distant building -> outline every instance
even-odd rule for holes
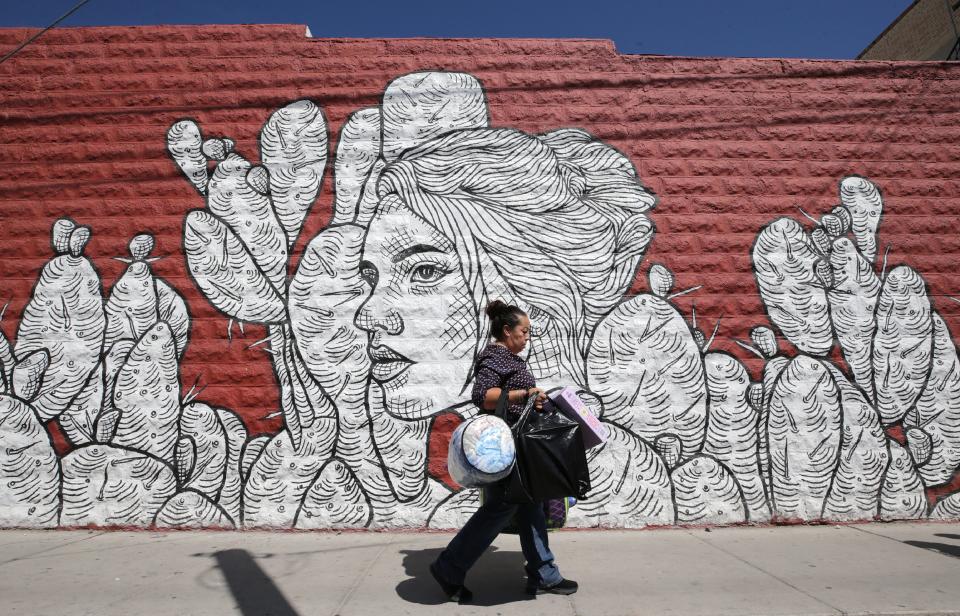
[[[869,45],[856,58],[870,60],[931,60],[958,59],[957,33],[960,28],[960,0],[916,0],[907,8]]]

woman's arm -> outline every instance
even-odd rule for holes
[[[487,389],[483,399],[483,404],[482,408],[485,410],[494,410],[496,407],[503,389],[496,387],[492,387]],[[511,404],[519,404],[524,402],[528,394],[528,390],[520,389],[517,389],[508,391],[508,402]]]
[[[476,373],[471,398],[474,404],[482,410],[495,410],[502,391],[500,385],[503,381],[504,377],[488,366],[481,364]],[[527,389],[513,389],[508,392],[508,404],[523,404],[529,395],[536,395],[537,399],[535,409],[541,410],[546,397],[542,389],[535,387]]]

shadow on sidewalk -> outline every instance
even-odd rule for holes
[[[213,554],[235,600],[237,608],[243,616],[297,616],[299,615],[270,577],[256,562],[248,551],[241,549],[221,550]]]
[[[952,544],[911,540],[908,540],[903,543],[916,547],[933,551],[950,557],[960,558],[960,544]],[[956,540],[960,539],[960,535],[943,533],[934,535],[943,538]]]
[[[466,585],[475,594],[471,605],[492,606],[533,599],[524,592],[525,579],[523,554],[518,551],[502,551],[491,546],[470,571],[467,577]],[[445,603],[445,599],[438,585],[429,572],[429,566],[438,556],[443,548],[431,548],[420,550],[401,550],[405,572],[410,578],[403,581],[395,587],[397,594],[406,601],[425,605],[435,605]]]

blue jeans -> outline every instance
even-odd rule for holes
[[[549,586],[559,583],[563,579],[558,568],[554,563],[554,557],[549,548],[544,511],[541,503],[520,505],[505,502],[503,498],[503,487],[500,482],[484,488],[483,503],[435,561],[440,574],[449,583],[463,585],[467,571],[472,567],[502,530],[516,516],[522,551],[526,561],[526,570],[529,580]]]

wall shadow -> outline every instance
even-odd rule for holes
[[[493,606],[533,599],[524,592],[525,581],[524,560],[521,551],[503,551],[491,546],[468,573],[466,585],[475,595],[471,605],[484,606]],[[430,574],[428,567],[438,556],[443,548],[431,548],[420,550],[402,550],[404,571],[410,577],[397,585],[396,590],[399,597],[408,602],[424,605],[437,605],[447,602],[436,582]]]
[[[236,602],[238,609],[243,616],[300,616],[269,576],[257,563],[248,551],[240,549],[232,549],[212,553]]]

